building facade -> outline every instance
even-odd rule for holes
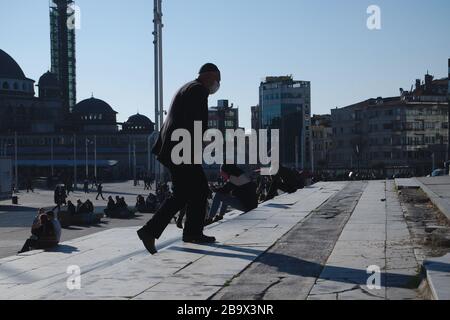
[[[239,109],[234,107],[233,104],[230,105],[228,100],[218,100],[217,106],[210,107],[209,112],[209,129],[217,129],[224,133],[225,133],[227,129],[231,129],[235,130],[239,128]]]
[[[330,162],[330,153],[332,149],[333,137],[333,130],[331,122],[331,115],[314,115],[312,118],[311,131],[312,129],[313,153],[314,169],[319,171],[328,169]]]
[[[260,111],[261,109],[258,104],[257,106],[252,106],[251,109],[251,127],[252,129],[257,131],[260,129],[261,125],[261,113]]]
[[[96,176],[103,179],[132,178],[140,173],[147,172],[154,173],[155,160],[150,150],[156,140],[153,121],[140,114],[133,115],[124,123],[117,122],[117,112],[105,101],[92,97],[79,102],[67,114],[60,93],[59,81],[55,73],[47,72],[41,76],[38,83],[38,96],[35,97],[34,80],[27,78],[21,68],[13,58],[0,49],[0,145],[1,155],[11,158],[18,175],[19,186],[23,186],[24,181],[29,178],[56,176],[80,180]]]
[[[295,81],[292,76],[286,76],[284,77],[268,77],[261,83],[259,88],[260,126],[261,129],[278,129],[280,133],[279,141],[280,149],[280,160],[283,165],[290,167],[295,167],[305,169],[311,169],[311,97],[311,86],[309,81]]]
[[[427,175],[435,168],[441,168],[446,160],[446,146],[448,142],[448,105],[446,97],[448,79],[434,80],[431,75],[426,75],[424,82],[417,79],[415,89],[409,92],[401,89],[399,97],[369,99],[347,107],[332,110],[333,149],[331,157],[331,167],[336,169],[353,170],[374,170],[384,175]]]

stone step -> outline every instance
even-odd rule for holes
[[[56,250],[48,252],[36,251],[21,255],[0,260],[0,299],[169,299],[206,299],[212,296],[231,279],[243,270],[292,228],[318,207],[343,188],[346,183],[320,183],[290,195],[283,195],[244,215],[234,212],[229,215],[222,221],[206,228],[205,234],[216,236],[219,242],[213,245],[205,246],[182,243],[180,230],[174,225],[170,225],[157,244],[159,254],[150,257],[136,235],[137,228],[123,228],[113,229],[63,243]],[[81,271],[81,290],[68,290],[67,283],[70,276],[67,272],[70,266],[78,266]]]

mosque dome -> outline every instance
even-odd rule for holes
[[[123,128],[125,132],[133,132],[150,133],[154,131],[154,123],[147,117],[138,113],[132,116],[123,124]]]
[[[39,87],[58,87],[58,80],[56,74],[53,73],[49,71],[47,72],[41,76],[38,83]]]
[[[25,75],[18,63],[9,55],[4,51],[0,49],[0,78],[2,78],[20,80],[26,79]]]
[[[109,104],[102,100],[92,97],[92,98],[84,100],[75,105],[73,109],[73,113],[84,114],[117,114],[117,112],[112,109],[112,108]]]

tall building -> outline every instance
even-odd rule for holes
[[[282,164],[286,166],[307,169],[311,169],[311,89],[310,82],[306,81],[295,81],[292,76],[283,76],[281,77],[267,77],[261,84],[259,90],[260,121],[261,129],[280,129],[280,160]]]
[[[218,100],[217,106],[211,107],[209,110],[209,129],[217,129],[224,133],[226,129],[231,129],[235,130],[239,128],[239,108],[234,108],[233,104],[230,105],[228,100]]]
[[[252,106],[251,109],[251,127],[252,129],[257,131],[259,130],[261,126],[260,121],[261,121],[260,112],[260,106],[258,105],[256,106]]]
[[[50,0],[50,25],[51,47],[51,71],[56,75],[59,82],[62,103],[66,114],[71,112],[76,103],[76,57],[75,34],[75,12],[72,8],[74,0]]]
[[[332,110],[333,146],[331,161],[331,165],[334,169],[351,170],[365,170],[382,172],[386,175],[428,175],[432,169],[442,167],[446,159],[446,147],[448,140],[448,103],[446,98],[448,87],[448,78],[435,80],[431,75],[427,74],[424,81],[416,80],[415,88],[410,91],[400,90],[400,96],[395,97],[370,99],[342,108]]]

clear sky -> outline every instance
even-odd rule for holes
[[[269,75],[293,75],[296,80],[308,80],[312,82],[312,109],[315,114],[329,113],[331,108],[344,106],[371,97],[397,95],[400,87],[408,90],[416,78],[421,78],[428,70],[437,77],[447,76],[447,60],[450,56],[450,1],[444,0],[206,0],[163,0],[164,22],[164,67],[165,105],[168,106],[176,89],[189,80],[194,79],[199,68],[205,62],[215,62],[222,70],[222,90],[210,99],[210,105],[215,105],[217,99],[228,99],[240,108],[241,126],[250,127],[250,106],[258,104],[258,87],[262,78]],[[138,111],[154,120],[153,70],[153,0],[76,0],[81,10],[81,29],[77,31],[77,62],[78,102],[93,95],[108,102],[119,114],[119,120],[123,121]],[[21,66],[28,77],[37,80],[50,66],[48,0],[0,0],[0,48],[9,53]],[[366,26],[368,5],[376,4],[381,8],[382,30],[371,31]]]

